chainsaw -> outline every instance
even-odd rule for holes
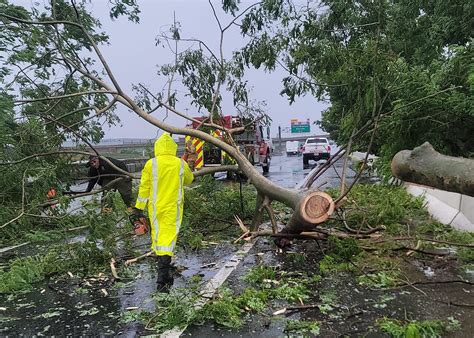
[[[136,235],[142,235],[148,233],[150,228],[149,223],[147,217],[143,215],[131,214],[130,216],[129,214],[129,219],[134,228],[134,231]]]

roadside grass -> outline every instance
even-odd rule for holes
[[[459,321],[450,316],[447,320],[430,320],[416,321],[416,320],[404,322],[397,320],[386,318],[379,319],[377,323],[381,330],[387,333],[392,337],[396,338],[415,337],[440,337],[446,333],[455,331],[460,329]]]
[[[371,287],[382,288],[394,286],[400,279],[401,254],[409,250],[400,250],[401,247],[424,249],[445,248],[450,247],[461,268],[470,266],[474,261],[474,248],[447,244],[450,242],[465,245],[472,245],[474,241],[474,233],[457,230],[432,219],[424,207],[424,199],[412,197],[401,187],[381,185],[367,185],[361,184],[355,186],[349,194],[347,202],[344,206],[346,223],[354,230],[364,231],[379,227],[385,229],[379,232],[381,241],[369,239],[338,239],[330,236],[328,250],[319,263],[321,274],[327,274],[342,271],[347,271],[355,274],[359,283]],[[325,226],[346,231],[344,225],[337,220],[330,220]],[[328,192],[333,196],[337,196],[337,189],[332,189]],[[423,254],[415,252],[412,257],[415,259]],[[448,242],[446,243],[430,242],[429,239]]]
[[[418,197],[414,197],[409,194],[401,187],[385,185],[359,184],[354,186],[347,197],[347,202],[343,205],[346,212],[346,220],[351,227],[355,229],[364,229],[382,226],[386,228],[385,232],[391,235],[399,235],[408,234],[409,230],[408,225],[418,220],[425,220],[429,219],[429,214],[423,206],[424,202],[422,198]],[[328,189],[327,192],[335,198],[338,194],[338,189]]]
[[[95,242],[88,242],[84,243],[77,243],[66,245],[57,245],[49,248],[46,252],[37,254],[32,256],[16,258],[10,261],[8,270],[0,271],[0,293],[11,293],[17,291],[24,291],[33,289],[34,283],[39,282],[50,276],[65,273],[71,271],[78,274],[87,275],[105,271],[110,259],[110,253],[98,248]]]
[[[200,309],[195,309],[193,305],[199,298],[199,286],[195,284],[179,289],[172,289],[169,294],[158,294],[154,297],[157,302],[157,309],[154,314],[150,314],[153,327],[157,332],[161,333],[174,327],[184,327],[192,324],[201,325],[207,322],[212,322],[222,327],[233,329],[241,328],[249,317],[254,314],[266,314],[272,306],[284,306],[283,304],[292,304],[308,300],[311,293],[311,288],[322,279],[318,275],[306,276],[301,279],[287,276],[285,272],[281,273],[272,267],[260,265],[249,270],[242,279],[249,284],[241,293],[236,293],[228,287],[221,287],[213,298]],[[297,332],[296,327],[290,330]],[[302,332],[308,328],[302,327]]]
[[[252,219],[255,207],[256,195],[256,191],[254,187],[250,185],[242,185],[242,192],[238,183],[233,183],[217,181],[208,176],[197,179],[193,186],[185,191],[185,203],[183,220],[177,244],[186,250],[198,250],[203,247],[206,241],[215,241],[228,240],[240,236],[241,231],[236,221],[234,216],[238,216],[243,222],[248,223]]]
[[[29,239],[32,243],[27,247],[31,248],[34,243],[41,245],[32,248],[34,252],[28,251],[29,255],[16,257],[9,260],[4,269],[0,270],[0,293],[8,293],[31,290],[35,284],[49,277],[70,272],[74,274],[85,276],[97,273],[110,271],[109,263],[111,258],[116,256],[117,250],[117,243],[122,240],[127,241],[126,237],[131,230],[131,225],[123,223],[125,206],[118,204],[117,208],[110,214],[100,214],[89,204],[87,212],[74,216],[76,221],[81,223],[74,223],[74,226],[87,225],[87,229],[81,233],[69,232],[62,229],[30,231],[23,233],[23,239]],[[116,225],[121,222],[125,225],[121,229]],[[66,223],[69,229],[72,224]],[[62,222],[59,227],[66,226]]]
[[[320,332],[320,323],[316,321],[300,320],[288,320],[285,324],[284,332],[291,335],[304,336],[313,335],[317,336]]]

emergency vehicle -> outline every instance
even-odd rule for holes
[[[273,145],[270,135],[270,126],[261,121],[250,122],[249,120],[236,116],[227,115],[222,117],[220,121],[213,122],[229,129],[245,126],[245,129],[239,133],[233,133],[233,139],[238,145],[241,152],[244,153],[252,164],[261,166],[264,174],[269,172],[273,149]],[[190,139],[197,151],[197,158],[195,164],[196,169],[207,166],[214,166],[235,163],[235,160],[217,147],[197,138],[187,136],[185,140],[187,143]],[[195,117],[193,122],[185,127],[196,129],[206,117]],[[218,130],[211,130],[211,134],[220,139],[225,140],[224,131]]]

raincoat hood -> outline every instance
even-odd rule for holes
[[[178,145],[177,144],[170,135],[169,133],[164,133],[156,140],[154,146],[154,150],[155,156],[166,155],[176,156],[177,152]]]

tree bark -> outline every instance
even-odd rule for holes
[[[412,150],[404,150],[397,153],[392,160],[391,165],[392,174],[401,180],[429,186],[435,188],[467,195],[474,196],[474,159],[447,156],[441,154],[434,149],[430,143],[426,142]]]

